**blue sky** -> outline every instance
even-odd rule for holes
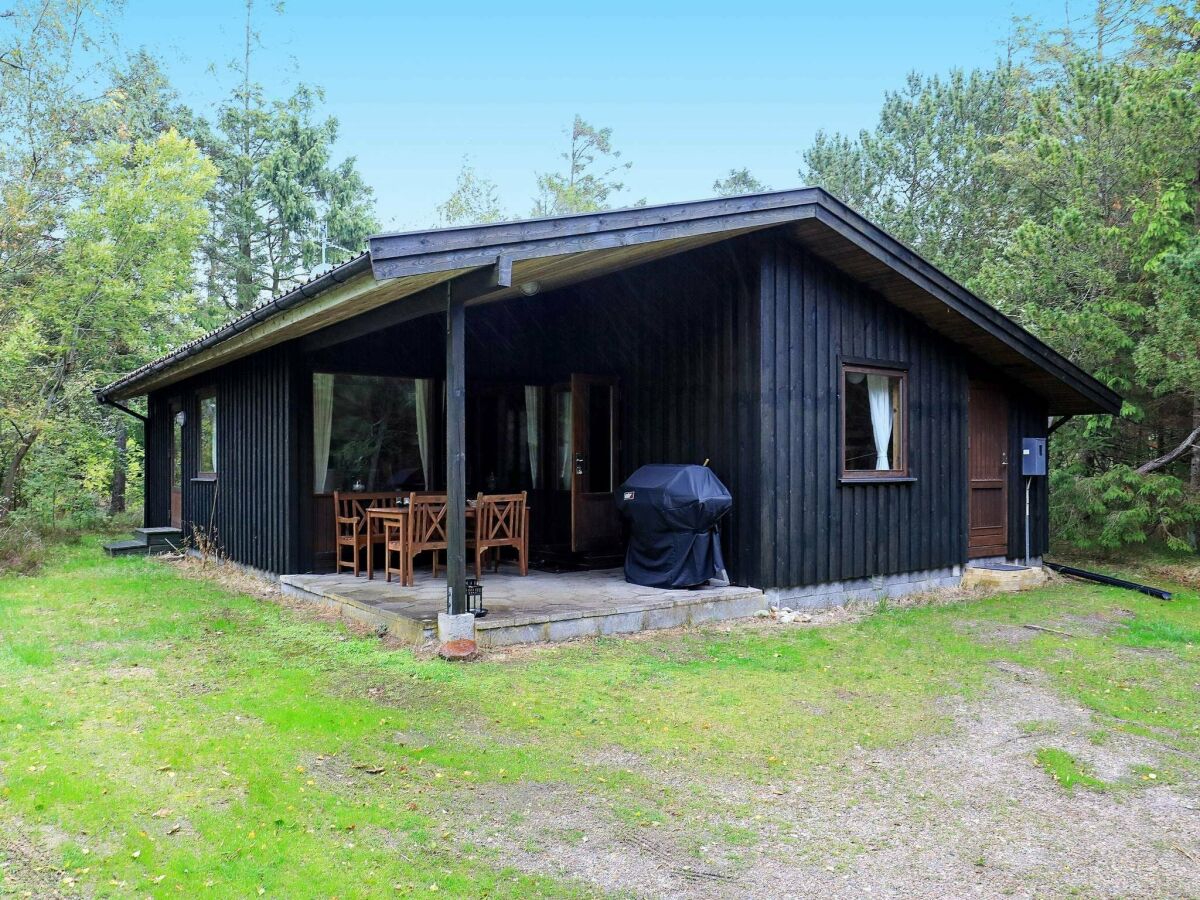
[[[463,0],[443,6],[401,2],[370,4],[290,0],[281,16],[261,2],[255,20],[263,38],[254,76],[274,92],[300,81],[324,87],[327,111],[340,120],[339,153],[356,156],[365,178],[376,189],[379,217],[388,229],[428,226],[453,186],[464,155],[499,186],[502,200],[511,213],[525,215],[531,205],[536,171],[555,168],[573,114],[614,129],[614,143],[633,164],[622,200],[661,202],[710,196],[712,181],[732,167],[745,166],[774,188],[796,186],[801,153],[819,128],[854,132],[873,123],[885,90],[899,87],[908,71],[937,72],[990,64],[1000,52],[1014,15],[1029,16],[1055,27],[1065,24],[1064,0],[1025,0],[991,3],[938,0],[831,2],[724,2],[485,3]],[[208,0],[198,3],[129,0],[118,29],[127,48],[145,45],[162,57],[184,101],[208,112],[234,79],[225,64],[240,52],[245,9],[241,0]]]

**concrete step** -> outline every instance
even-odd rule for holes
[[[104,544],[104,548],[111,556],[155,553],[178,549],[182,544],[182,533],[180,529],[168,527],[135,528],[133,538]]]
[[[980,588],[1000,592],[1016,592],[1038,587],[1046,583],[1048,576],[1046,570],[1040,567],[1029,567],[999,564],[979,564],[966,566],[961,584],[964,589]]]
[[[159,527],[139,528],[134,530],[135,539],[141,540],[146,546],[159,548],[165,547],[178,548],[182,542],[182,534],[181,529],[169,527]]]
[[[104,549],[109,556],[136,555],[144,555],[150,552],[150,547],[146,544],[139,540],[133,539],[128,539],[107,543],[103,545]]]

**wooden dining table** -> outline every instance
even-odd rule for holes
[[[406,506],[400,505],[393,507],[370,507],[366,511],[367,579],[373,579],[374,575],[373,555],[374,537],[377,528],[382,530],[386,521],[403,521],[407,516],[410,509]],[[468,521],[476,516],[476,506],[469,504],[464,511]]]

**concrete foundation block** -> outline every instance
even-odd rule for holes
[[[1048,579],[1046,571],[1039,567],[998,569],[973,566],[968,566],[962,578],[962,586],[969,589],[975,588],[1001,592],[1015,592],[1035,588],[1045,584]]]
[[[475,616],[469,613],[463,614],[457,614],[439,613],[437,630],[438,640],[443,643],[460,640],[468,640],[475,641],[476,637],[475,630]]]
[[[544,626],[545,640],[556,641],[571,640],[584,637],[597,636],[600,632],[597,617],[588,617],[551,621]]]
[[[601,634],[608,635],[634,633],[644,630],[644,612],[634,612],[611,615],[599,618],[599,630]]]

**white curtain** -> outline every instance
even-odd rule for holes
[[[543,387],[531,385],[525,385],[524,390],[526,417],[526,432],[532,487],[537,489],[540,485],[540,444],[542,413],[545,391]]]
[[[573,441],[572,422],[572,394],[568,391],[555,393],[557,425],[558,488],[564,490],[571,490],[573,481],[572,464]]]
[[[330,450],[334,375],[325,373],[314,373],[313,381],[314,492],[319,493],[326,491],[328,477]]]
[[[867,374],[866,378],[867,382],[870,413],[877,458],[876,470],[890,470],[891,466],[887,455],[893,427],[893,415],[890,391],[890,378],[884,375]]]
[[[430,490],[433,482],[431,467],[433,457],[432,448],[432,440],[434,431],[432,417],[435,411],[434,396],[434,379],[415,379],[415,401],[418,447],[423,475],[425,489]]]

